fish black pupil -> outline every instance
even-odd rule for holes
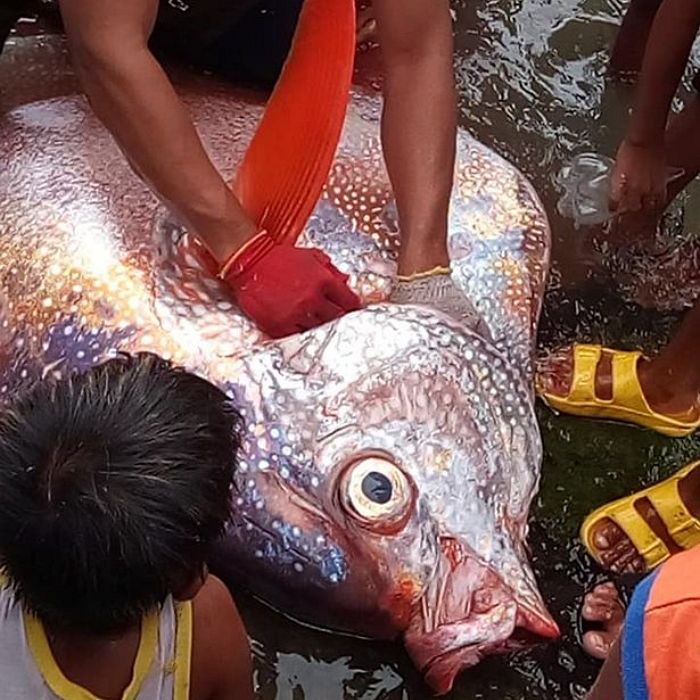
[[[370,472],[363,478],[361,486],[364,495],[373,502],[379,504],[386,504],[392,498],[393,492],[392,484],[388,477],[381,473],[377,472]]]

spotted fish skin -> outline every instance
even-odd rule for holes
[[[45,40],[21,42],[15,50],[41,74],[69,76],[47,96],[9,75],[2,99],[12,107],[0,124],[0,148],[7,157],[0,173],[0,334],[0,397],[7,397],[40,378],[84,370],[120,352],[152,351],[178,362],[221,387],[240,406],[246,426],[229,531],[214,563],[222,576],[243,583],[270,604],[305,621],[371,637],[403,637],[414,660],[436,690],[446,692],[458,672],[486,655],[524,645],[518,628],[549,638],[557,631],[543,604],[525,552],[528,511],[539,482],[541,443],[533,409],[533,346],[549,256],[549,229],[541,205],[529,184],[512,166],[461,131],[450,217],[450,245],[456,282],[478,310],[481,334],[428,308],[388,305],[397,239],[396,218],[380,150],[377,94],[357,87],[328,184],[301,241],[325,249],[368,306],[325,327],[270,343],[235,308],[225,288],[203,270],[187,232],[162,212],[73,87],[58,42],[47,52]],[[263,109],[251,95],[200,81],[181,83],[180,90],[218,167],[231,177]]]

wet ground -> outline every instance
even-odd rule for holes
[[[576,153],[593,149],[613,156],[627,113],[629,88],[607,84],[605,77],[607,53],[626,3],[615,0],[469,0],[455,4],[458,18],[458,64],[462,121],[484,142],[518,165],[533,181],[550,211],[555,241],[552,280],[541,327],[541,352],[577,340],[597,340],[617,347],[640,347],[652,353],[672,332],[685,306],[700,289],[700,249],[697,189],[679,200],[660,235],[632,246],[613,245],[600,229],[577,230],[557,216],[553,179],[560,166]],[[536,570],[544,594],[564,633],[558,644],[508,658],[491,659],[464,675],[449,698],[506,700],[583,698],[597,669],[578,646],[577,611],[582,593],[601,577],[577,541],[577,528],[589,509],[664,476],[700,455],[700,439],[670,440],[635,428],[557,416],[540,406],[545,452],[542,489],[531,519],[531,543]],[[260,700],[415,700],[431,697],[399,645],[367,643],[302,628],[241,594],[239,600],[254,646]]]
[[[696,225],[700,200],[697,185],[678,201],[657,237],[630,246],[612,245],[602,229],[577,229],[557,215],[554,175],[576,152],[595,151],[613,156],[624,128],[631,88],[606,81],[607,54],[627,3],[616,0],[467,0],[454,4],[458,18],[458,67],[462,121],[484,142],[515,163],[534,182],[549,210],[555,240],[553,272],[540,332],[542,352],[576,340],[602,342],[619,347],[639,347],[650,353],[661,345],[676,326],[684,308],[696,295],[700,281],[700,227]],[[700,454],[700,439],[672,440],[632,427],[558,416],[541,405],[539,412],[545,447],[542,488],[531,522],[533,558],[545,599],[561,625],[563,638],[555,645],[503,659],[491,659],[464,675],[448,698],[503,700],[559,700],[583,698],[599,667],[579,650],[578,607],[583,592],[604,576],[586,555],[576,536],[581,521],[592,508],[670,473]],[[254,602],[244,604],[255,646],[260,697],[266,700],[341,700],[349,697],[370,700],[416,700],[431,697],[399,646],[364,643],[306,630],[281,620]]]

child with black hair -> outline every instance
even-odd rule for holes
[[[250,655],[245,631],[228,590],[216,579],[207,575],[206,562],[211,547],[222,534],[227,520],[237,451],[239,416],[221,391],[209,383],[152,355],[122,356],[71,378],[43,381],[7,406],[0,418],[0,697],[15,700],[189,700],[246,700],[252,698]]]

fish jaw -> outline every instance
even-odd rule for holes
[[[514,600],[498,606],[487,614],[474,615],[467,619],[442,626],[429,636],[422,638],[407,636],[406,643],[412,658],[421,671],[426,682],[438,695],[447,694],[452,688],[455,680],[462,671],[478,664],[484,656],[513,651],[555,638],[559,635],[559,629],[552,619],[521,608]]]
[[[538,606],[523,602],[495,571],[472,556],[467,556],[457,566],[444,559],[428,592],[416,610],[404,636],[406,649],[428,685],[439,695],[448,693],[460,672],[479,663],[485,656],[513,651],[557,638],[560,631],[537,595]]]

